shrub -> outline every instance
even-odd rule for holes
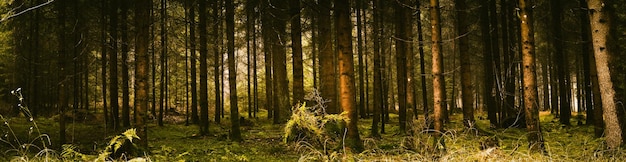
[[[317,91],[313,91],[313,93],[307,95],[307,100],[315,102],[314,106],[306,106],[306,104],[297,104],[292,111],[292,115],[290,119],[287,123],[284,129],[284,142],[289,143],[296,143],[305,142],[314,147],[319,149],[324,148],[325,151],[326,146],[333,146],[335,149],[340,148],[343,135],[345,132],[346,124],[348,119],[342,114],[325,114],[325,107],[324,103],[329,102],[322,99]]]

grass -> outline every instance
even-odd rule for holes
[[[163,127],[159,127],[153,124],[149,125],[149,134],[150,152],[145,156],[148,160],[157,161],[306,161],[314,160],[319,161],[431,161],[435,160],[446,161],[626,161],[626,150],[607,150],[602,138],[593,138],[593,127],[584,125],[578,126],[572,119],[573,126],[564,127],[553,116],[545,113],[541,114],[541,124],[546,144],[547,154],[529,153],[524,129],[488,129],[488,120],[477,120],[477,127],[489,131],[494,135],[477,134],[475,130],[470,130],[463,127],[460,114],[451,115],[451,122],[446,124],[445,140],[447,151],[435,153],[432,136],[420,130],[415,131],[413,135],[403,135],[399,133],[397,125],[397,115],[392,115],[385,134],[379,139],[371,138],[369,134],[371,119],[361,119],[358,124],[366,149],[363,153],[354,153],[339,151],[324,151],[308,145],[306,142],[285,144],[282,138],[284,125],[274,125],[265,116],[266,112],[261,112],[259,119],[250,119],[255,125],[242,127],[242,134],[244,141],[239,143],[228,140],[229,120],[223,120],[222,124],[211,123],[210,128],[211,134],[206,136],[198,136],[198,127],[193,125],[187,126],[180,124],[167,124]],[[75,150],[84,154],[97,155],[106,147],[108,140],[125,130],[114,131],[109,129],[104,129],[104,124],[93,124],[97,122],[75,123],[68,125],[68,140],[75,144]],[[23,141],[29,141],[36,137],[29,131],[32,123],[23,117],[14,117],[6,120],[11,124],[10,128]],[[51,147],[60,151],[60,147],[56,144],[58,140],[58,123],[48,118],[37,118],[36,121],[42,133],[49,135],[52,143]],[[6,151],[10,148],[0,143],[0,161],[6,161],[25,156],[36,157],[36,149],[26,155],[18,155]],[[500,146],[480,150],[480,142],[488,139],[496,139]],[[424,122],[418,120],[415,127],[422,128],[419,124]],[[8,127],[2,126],[2,133],[6,133]],[[128,157],[120,160],[127,160],[132,158]]]

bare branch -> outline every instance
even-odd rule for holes
[[[38,5],[31,7],[20,12],[14,14],[10,14],[7,16],[1,19],[0,18],[0,23],[1,23],[10,19],[18,16],[25,13],[30,11],[47,5],[50,4],[56,0],[48,0],[48,1]]]

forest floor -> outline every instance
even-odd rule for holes
[[[152,124],[148,126],[149,134],[150,152],[141,156],[153,161],[305,161],[455,161],[622,161],[626,161],[626,150],[607,150],[602,138],[593,137],[593,126],[579,125],[577,118],[572,120],[572,126],[563,126],[548,112],[542,112],[540,117],[546,150],[545,154],[529,153],[525,128],[491,129],[485,115],[478,114],[476,129],[467,129],[462,126],[460,114],[451,115],[451,122],[447,123],[444,136],[446,152],[441,152],[433,145],[434,137],[425,131],[417,130],[411,135],[400,134],[396,116],[392,115],[381,138],[372,138],[369,133],[372,119],[359,119],[359,130],[365,146],[365,152],[353,153],[337,147],[330,146],[326,149],[312,146],[304,142],[287,144],[283,141],[284,125],[274,125],[262,114],[258,114],[264,118],[247,119],[249,123],[242,127],[243,142],[233,142],[228,139],[229,127],[228,118],[223,119],[222,124],[210,123],[210,135],[198,137],[198,127],[193,125],[186,126],[183,119],[174,120],[162,127]],[[52,118],[39,118],[32,122],[21,116],[5,119],[5,124],[1,126],[3,135],[0,142],[0,161],[17,160],[49,160],[42,157],[41,148],[30,147],[39,144],[40,134],[48,134],[52,150],[61,150],[56,144],[58,140],[58,123]],[[74,144],[73,150],[87,155],[81,159],[94,159],[101,153],[112,138],[124,130],[114,131],[97,122],[70,122],[67,128],[68,141]],[[57,155],[55,159],[67,160],[75,157],[68,157],[67,151],[50,151]],[[131,158],[120,157],[122,161]],[[17,136],[20,140],[10,139]]]

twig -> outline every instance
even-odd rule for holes
[[[0,23],[4,22],[5,21],[18,16],[25,13],[38,8],[42,7],[51,3],[55,1],[56,0],[48,0],[48,1],[43,3],[36,6],[31,7],[24,10],[15,14],[11,14],[4,18],[0,19]]]

